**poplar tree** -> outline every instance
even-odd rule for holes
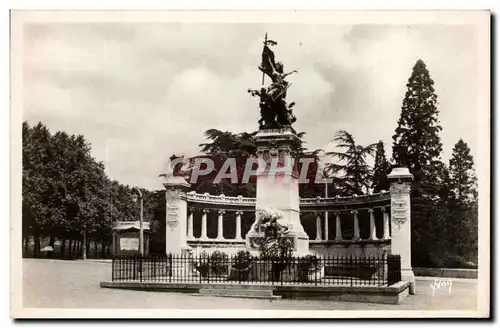
[[[457,239],[455,243],[456,249],[456,254],[460,257],[462,261],[472,261],[477,263],[478,231],[477,183],[474,167],[474,161],[467,144],[461,138],[455,145],[453,149],[452,156],[449,162],[449,171],[450,178],[449,182],[451,197],[448,207],[451,214],[451,221],[450,223],[454,230],[454,234]]]
[[[450,185],[453,196],[456,200],[458,205],[465,208],[471,205],[477,197],[476,180],[473,157],[470,153],[470,149],[467,144],[461,138],[455,145],[453,149],[452,156],[449,163],[450,177]]]

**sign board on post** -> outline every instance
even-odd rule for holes
[[[139,249],[139,239],[137,238],[120,238],[120,250],[123,251],[138,251]]]

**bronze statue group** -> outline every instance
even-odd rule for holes
[[[282,62],[275,62],[274,54],[270,47],[278,43],[271,40],[267,40],[267,34],[264,42],[264,46],[262,54],[262,63],[258,68],[271,79],[272,83],[267,87],[263,87],[259,90],[249,89],[248,92],[253,96],[258,96],[260,100],[259,104],[261,116],[259,123],[260,128],[264,129],[290,127],[296,120],[293,110],[294,102],[287,104],[286,99],[287,91],[291,84],[285,80],[286,77],[299,71],[295,70],[288,73],[284,73],[284,67]],[[263,80],[264,83],[264,75]]]

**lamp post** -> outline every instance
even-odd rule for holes
[[[141,256],[141,258],[144,254],[144,250],[143,245],[144,247],[143,234],[143,197],[141,192],[139,188],[133,186],[133,190],[137,191],[138,196],[140,201],[140,219],[139,238],[139,252]],[[137,195],[133,195],[133,200],[137,202]]]

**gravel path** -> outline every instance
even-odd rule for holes
[[[187,294],[178,293],[134,291],[100,288],[99,283],[110,279],[111,265],[105,262],[91,261],[70,261],[23,259],[23,301],[24,307],[35,308],[104,308],[189,309],[252,309],[275,310],[453,310],[475,310],[477,305],[477,280],[453,279],[451,294],[447,288],[441,288],[433,290],[430,286],[434,280],[429,278],[417,279],[417,294],[409,297],[401,304],[395,305],[326,301],[284,300],[271,301],[267,300],[211,297],[200,297]]]

